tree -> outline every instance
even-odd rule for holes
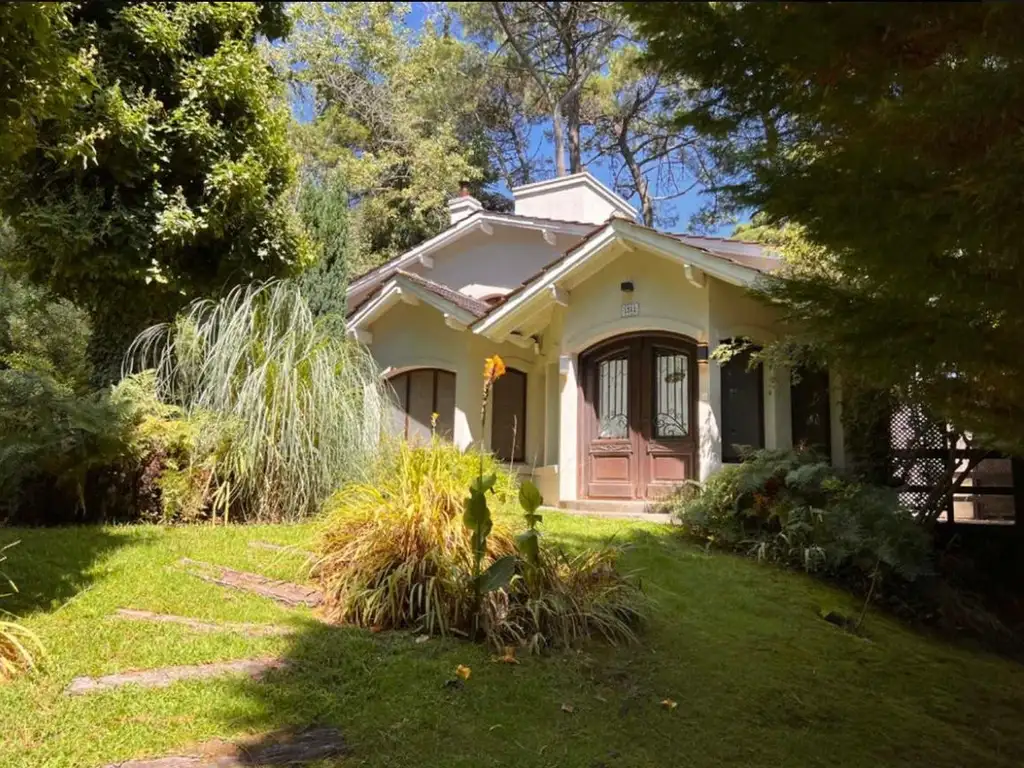
[[[448,226],[447,200],[457,192],[460,182],[471,182],[476,189],[485,178],[489,151],[475,114],[482,88],[480,75],[481,59],[475,50],[429,22],[413,33],[407,22],[409,7],[403,4],[310,3],[293,5],[294,31],[287,45],[272,51],[279,68],[288,75],[299,95],[312,100],[314,119],[298,132],[306,165],[337,172],[345,181],[351,198],[349,269],[355,273],[396,255]]]
[[[318,261],[299,277],[299,286],[313,316],[339,323],[338,330],[343,332],[348,272],[348,238],[349,194],[342,180],[334,173],[323,178],[307,177],[299,189],[297,208],[300,217],[317,251]]]
[[[113,375],[126,342],[147,322],[166,318],[190,297],[218,292],[228,284],[290,272],[304,259],[304,242],[284,198],[295,168],[286,136],[288,114],[279,98],[280,85],[255,48],[257,36],[280,37],[288,28],[281,3],[198,4],[103,2],[49,5],[28,22],[6,3],[0,17],[4,37],[33,48],[28,56],[21,45],[4,50],[4,67],[21,86],[20,119],[4,121],[1,136],[0,210],[10,218],[17,239],[7,264],[12,271],[75,301],[93,316],[97,358],[105,360],[104,379]]]
[[[673,106],[685,102],[686,93],[677,80],[667,75],[643,56],[642,48],[632,42],[627,42],[610,54],[606,71],[595,73],[585,91],[584,114],[593,131],[586,145],[591,154],[590,163],[605,159],[610,162],[616,190],[629,200],[635,194],[639,199],[644,224],[653,228],[657,222],[672,226],[676,221],[663,215],[659,203],[686,195],[701,186],[712,187],[716,173],[715,163],[700,135],[692,129],[681,131],[675,123]],[[714,219],[716,201],[713,197],[703,214]]]
[[[552,143],[552,158],[557,176],[578,172],[596,164],[609,165],[615,189],[627,199],[638,197],[644,221],[647,226],[675,224],[660,204],[710,183],[715,167],[695,130],[682,135],[673,122],[674,106],[686,98],[677,78],[669,77],[644,57],[631,25],[616,5],[605,3],[528,2],[524,3],[452,3],[460,14],[468,37],[488,53],[488,90],[483,118],[491,141],[494,160],[509,186],[529,183],[544,170],[546,159],[534,139],[538,128],[548,126]],[[704,215],[715,216],[711,205]]]
[[[1019,126],[1024,106],[1024,9],[1011,4],[652,4],[629,4],[627,12],[647,38],[650,56],[668,71],[693,82],[695,103],[679,116],[714,141],[737,177],[725,191],[736,204],[761,211],[772,226],[796,225],[829,259],[829,268],[772,282],[767,296],[783,308],[795,328],[852,376],[881,387],[910,387],[936,413],[991,445],[1024,450],[1024,358],[1019,353],[1024,335],[1024,271],[1020,262],[1024,228],[1016,190],[1024,169]]]
[[[458,7],[468,31],[485,47],[499,46],[504,66],[516,80],[528,79],[532,87],[522,90],[521,103],[539,106],[550,115],[556,174],[561,176],[582,171],[583,90],[589,78],[606,65],[608,54],[624,28],[621,15],[615,6],[602,3],[527,2],[507,3],[494,2],[486,4],[459,3]],[[569,171],[565,166],[566,140],[568,140]]]

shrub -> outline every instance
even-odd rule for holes
[[[748,455],[742,463],[721,468],[695,494],[690,486],[682,490],[672,503],[686,533],[713,546],[839,578],[873,581],[876,575],[895,576],[908,582],[931,571],[932,544],[928,529],[916,522],[911,513],[899,506],[895,493],[889,489],[868,485],[842,473],[811,452],[761,450]]]
[[[496,475],[492,498],[498,507],[510,508],[516,493],[515,480],[489,456],[459,451],[456,447],[436,439],[427,447],[399,445],[384,464],[376,481],[345,486],[329,500],[313,574],[324,589],[328,620],[387,629],[409,628],[433,634],[471,637],[474,632],[474,545],[472,531],[462,523],[467,488],[482,474]],[[573,556],[545,545],[535,567],[518,557],[516,542],[507,526],[498,521],[486,536],[485,568],[500,558],[514,556],[515,567],[507,586],[484,592],[482,633],[496,649],[514,643],[535,649],[567,646],[595,634],[614,642],[633,640],[643,604],[643,594],[615,570],[617,552],[610,548]]]
[[[315,513],[338,483],[364,477],[377,455],[389,400],[371,356],[360,346],[331,331],[329,326],[314,318],[296,285],[279,281],[234,289],[219,302],[198,301],[173,324],[151,327],[134,342],[126,362],[135,370],[155,369],[157,395],[161,403],[180,405],[184,419],[214,418],[229,431],[213,470],[219,489],[229,489],[236,507],[254,519],[296,519]]]
[[[42,648],[36,636],[30,631],[14,621],[3,618],[11,615],[0,609],[0,683],[27,669],[33,669],[35,665],[35,656],[41,653]],[[15,544],[10,544],[0,549],[0,564],[6,559],[4,551]],[[12,581],[3,576],[12,590],[18,590]]]

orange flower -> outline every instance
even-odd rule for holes
[[[506,367],[500,356],[495,355],[485,360],[484,373],[485,385],[489,386],[506,373]]]

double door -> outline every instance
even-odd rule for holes
[[[603,343],[581,355],[581,495],[587,498],[603,499],[655,499],[665,496],[682,481],[696,476],[698,444],[696,410],[698,383],[695,344],[690,340],[671,335],[646,334],[620,337]]]

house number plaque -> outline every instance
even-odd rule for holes
[[[639,302],[631,302],[629,303],[625,303],[621,305],[621,317],[625,318],[628,317],[634,317],[639,315]]]

